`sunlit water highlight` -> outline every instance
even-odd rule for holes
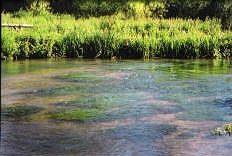
[[[13,155],[17,154],[28,155],[126,155],[156,155],[160,156],[181,155],[197,156],[201,155],[216,156],[230,155],[232,151],[232,141],[230,136],[212,136],[211,132],[214,128],[232,120],[232,63],[227,60],[172,60],[157,59],[153,60],[123,60],[119,61],[99,60],[42,60],[7,62],[2,62],[1,91],[1,102],[3,108],[11,106],[22,105],[37,106],[43,108],[41,111],[24,117],[13,117],[2,116],[1,125],[1,155]],[[52,119],[48,113],[60,110],[70,111],[75,109],[100,109],[104,112],[84,122],[76,121],[67,121]]]

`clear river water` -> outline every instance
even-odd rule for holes
[[[8,62],[1,61],[1,104],[2,108],[20,105],[41,107],[41,111],[24,116],[16,117],[1,115],[1,155],[18,155],[31,156],[60,155],[101,156],[174,156],[227,156],[232,154],[232,136],[215,136],[211,133],[216,127],[232,121],[232,60],[180,60],[172,59],[130,60],[112,60],[53,59],[49,60],[32,60]],[[81,110],[101,109],[101,114],[91,116],[83,121],[68,119],[51,118],[51,112]]]

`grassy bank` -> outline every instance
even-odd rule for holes
[[[77,57],[92,58],[111,58],[113,57],[131,59],[129,58],[149,58],[153,57],[176,58],[232,58],[232,31],[222,31],[220,21],[216,19],[208,19],[204,21],[191,19],[185,20],[177,18],[169,19],[163,19],[139,17],[133,17],[129,18],[120,12],[116,15],[106,16],[96,18],[92,17],[87,19],[81,18],[77,19],[73,16],[64,14],[60,15],[52,14],[47,10],[39,12],[31,11],[21,11],[9,14],[7,13],[2,13],[2,23],[20,23],[33,24],[34,28],[23,28],[17,31],[12,28],[2,28],[2,38],[1,43],[2,49],[1,54],[1,58],[23,59],[57,57],[69,57],[73,58]]]

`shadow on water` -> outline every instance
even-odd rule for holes
[[[59,155],[63,155],[75,153],[84,152],[88,150],[88,148],[98,148],[96,143],[88,141],[88,139],[83,136],[76,131],[76,132],[67,128],[60,128],[53,125],[53,123],[46,125],[40,125],[36,123],[30,122],[21,122],[13,120],[4,121],[0,124],[5,127],[2,132],[2,142],[1,149],[2,154],[13,155],[54,155],[58,154]]]
[[[57,155],[55,154],[62,155],[72,154],[83,155],[133,155],[131,154],[140,155],[167,155],[166,151],[158,151],[156,148],[157,144],[154,144],[157,139],[161,138],[165,135],[171,134],[176,131],[176,127],[171,125],[160,124],[142,123],[138,123],[130,125],[118,127],[113,129],[108,129],[104,131],[96,132],[91,132],[86,130],[87,135],[84,135],[79,132],[78,133],[78,129],[70,129],[69,127],[65,127],[61,128],[54,124],[53,122],[48,125],[40,125],[33,122],[19,122],[16,120],[3,121],[2,124],[5,127],[2,133],[2,152],[11,155]]]
[[[172,133],[176,131],[176,126],[174,126],[166,124],[156,124],[148,123],[144,122],[146,123],[137,123],[130,125],[117,127],[113,129],[107,129],[102,135],[107,137],[108,139],[112,140],[113,144],[111,148],[108,149],[111,151],[111,155],[163,155],[167,155],[169,154],[165,151],[159,151],[156,146],[155,141],[160,138],[161,138],[165,135],[171,134]]]
[[[226,99],[215,101],[215,102],[218,107],[222,107],[226,109],[229,108],[227,109],[231,109],[232,107],[232,98],[228,98]]]
[[[156,59],[154,60],[121,60],[117,61],[101,60],[54,60],[45,60],[10,62],[3,62],[2,74],[3,78],[2,83],[2,100],[4,108],[19,104],[42,107],[42,111],[30,114],[25,118],[7,117],[3,116],[1,124],[2,131],[1,140],[1,153],[7,154],[40,155],[70,154],[79,155],[183,155],[187,153],[194,156],[201,155],[216,155],[220,154],[207,145],[224,151],[220,153],[224,155],[232,152],[228,144],[232,143],[228,138],[209,137],[215,127],[223,123],[232,121],[231,99],[232,91],[232,66],[229,60],[168,60]],[[201,147],[201,143],[206,144],[205,149]],[[91,112],[102,112],[98,114],[91,114]],[[57,115],[49,115],[55,112]]]

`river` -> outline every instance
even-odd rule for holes
[[[232,65],[231,60],[187,60],[165,59],[135,60],[95,60],[73,59],[51,59],[47,60],[2,61],[1,80],[1,103],[3,108],[20,105],[41,107],[41,111],[24,116],[16,117],[1,115],[1,155],[67,155],[106,156],[110,155],[117,156],[197,156],[201,155],[208,156],[229,156],[232,152],[232,140],[230,136],[215,136],[211,133],[216,127],[232,121]],[[83,120],[76,120],[76,116],[67,118],[63,117],[58,118],[50,117],[53,112],[61,111],[83,110],[101,110],[99,114],[93,114]]]

